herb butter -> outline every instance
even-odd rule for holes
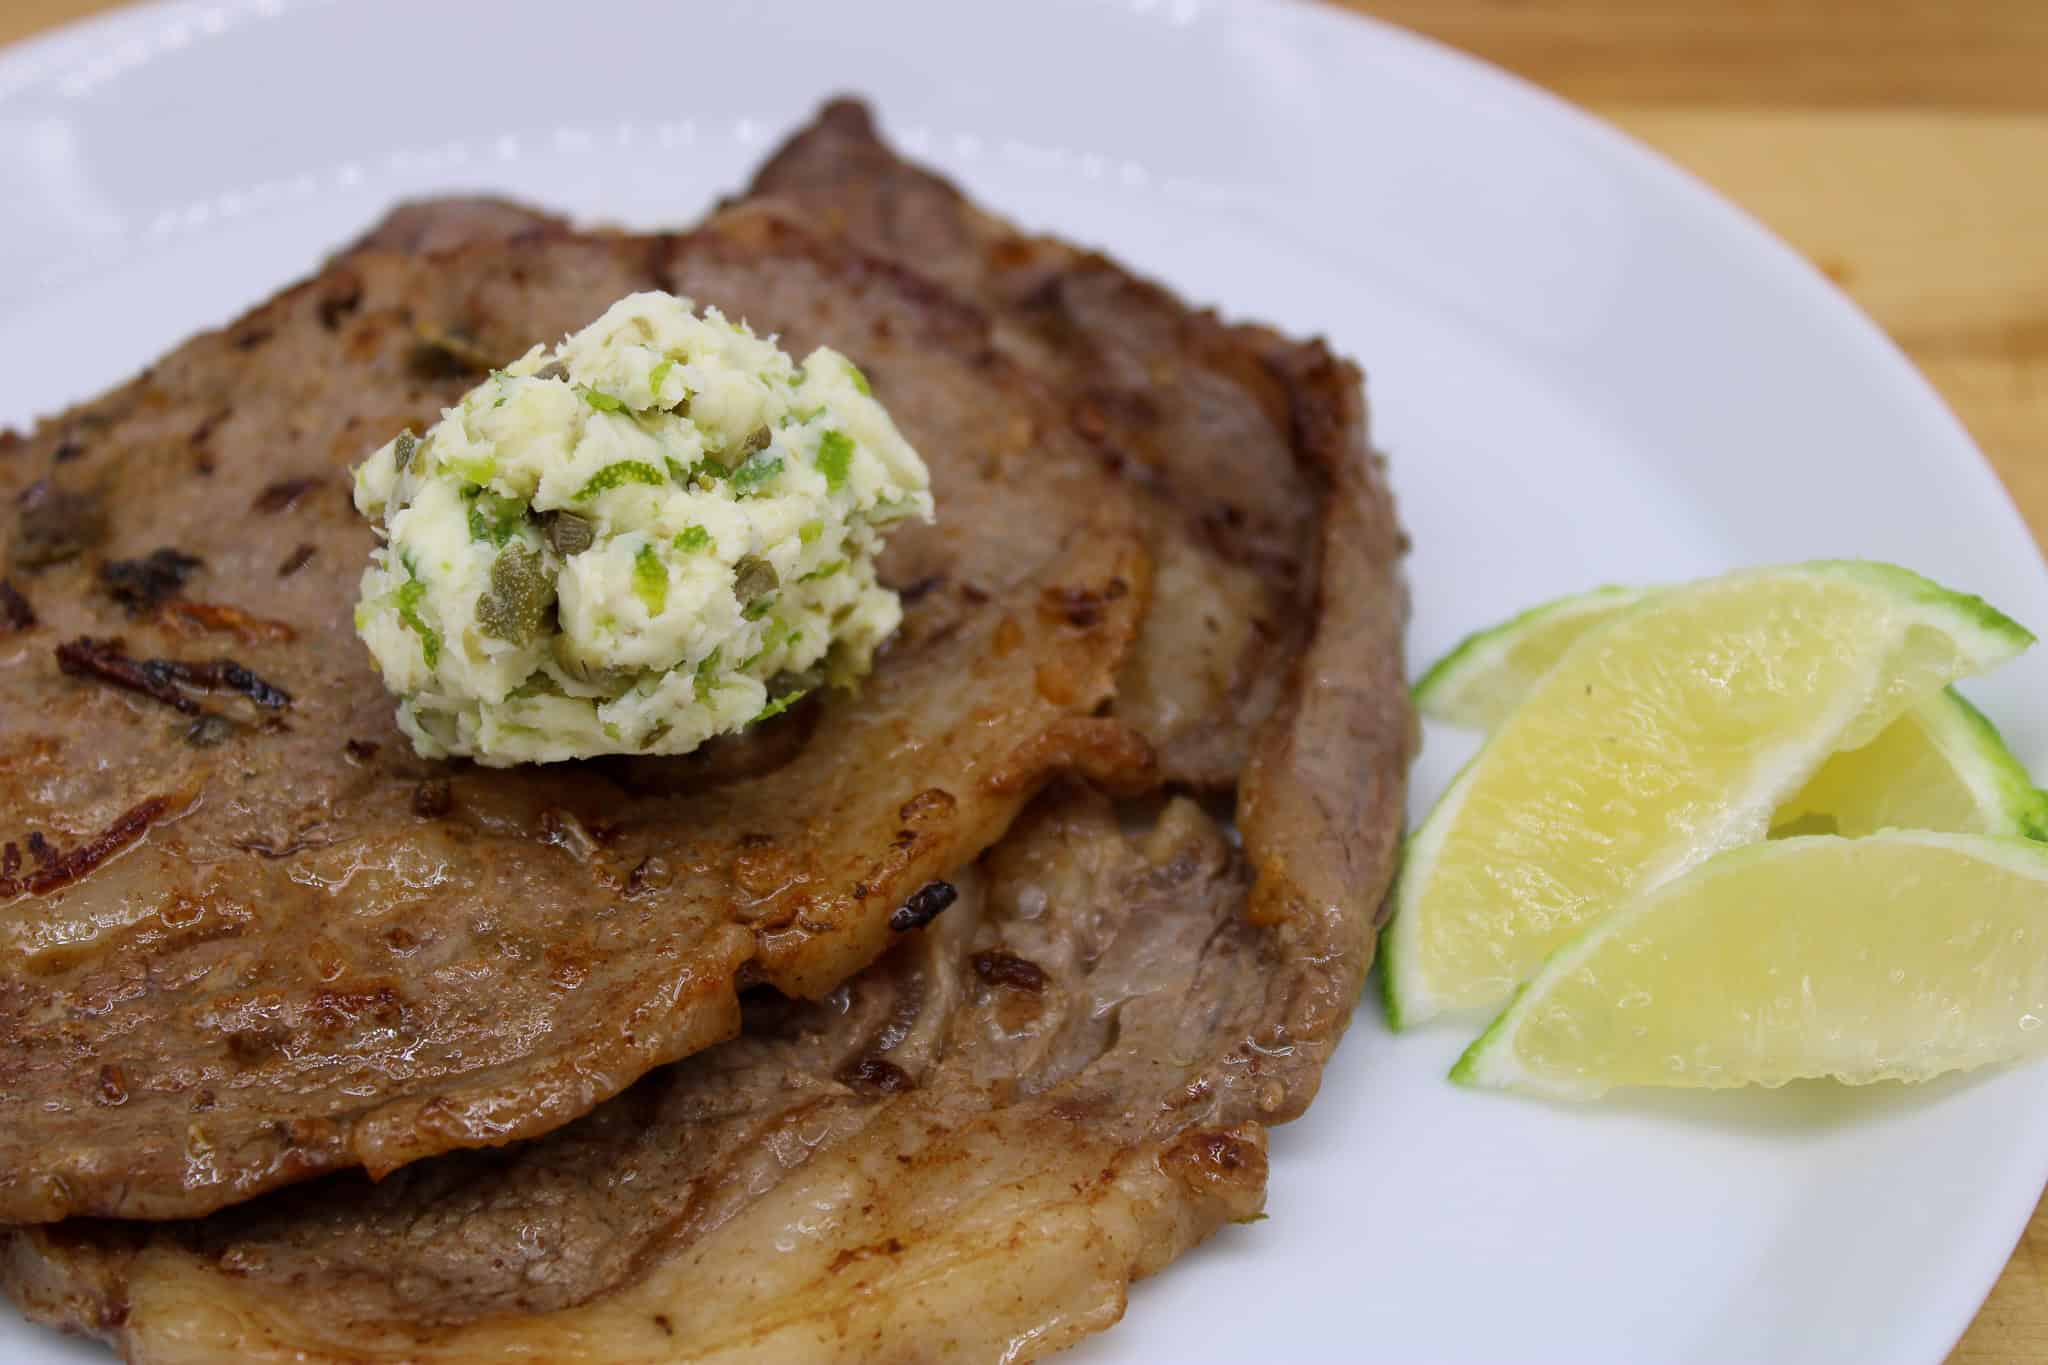
[[[799,367],[773,340],[681,298],[652,291],[626,297],[552,351],[540,345],[472,390],[423,435],[399,434],[354,472],[354,503],[382,537],[362,578],[354,624],[398,700],[398,721],[422,756],[464,755],[495,766],[621,753],[678,754],[776,713],[822,683],[851,684],[902,618],[898,597],[876,580],[874,561],[891,524],[933,515],[927,470],[847,358],[819,347]]]

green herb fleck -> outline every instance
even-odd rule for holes
[[[524,521],[528,505],[522,500],[480,490],[471,499],[468,511],[468,528],[472,540],[484,541],[502,548]]]
[[[814,543],[823,532],[823,524],[822,520],[813,519],[803,524],[799,529],[800,544],[807,545]]]
[[[776,600],[774,595],[770,594],[756,599],[745,606],[742,611],[743,618],[749,621],[757,620],[773,609]]]
[[[781,456],[766,456],[758,453],[751,456],[731,474],[731,482],[736,496],[742,497],[753,496],[762,490],[763,486],[780,474],[785,466]]]
[[[821,437],[817,459],[817,469],[825,476],[829,491],[838,491],[846,482],[854,449],[853,440],[840,431],[829,430]]]
[[[669,583],[667,567],[651,543],[643,543],[636,552],[633,569],[633,588],[650,617],[661,615],[666,605]]]
[[[574,496],[572,500],[583,501],[630,483],[658,486],[666,482],[663,473],[650,464],[638,461],[619,461],[601,468]]]
[[[693,524],[674,537],[673,543],[678,552],[691,553],[707,548],[712,542],[712,538],[707,529],[700,525]]]
[[[617,724],[610,722],[604,722],[601,726],[602,731],[608,739],[616,742],[622,740],[622,733]]]
[[[809,689],[800,689],[771,700],[756,715],[751,723],[759,723],[783,714],[809,693]]]
[[[581,395],[586,403],[593,409],[608,413],[618,413],[627,410],[627,405],[623,400],[597,389],[585,386],[578,386]]]
[[[859,367],[849,360],[847,366],[849,377],[855,388],[863,396],[872,397],[872,389],[869,381]]]
[[[426,592],[426,585],[416,578],[410,578],[398,588],[397,603],[401,621],[421,637],[424,662],[430,670],[436,668],[441,648],[441,636],[425,622],[419,612],[418,607]]]
[[[715,649],[695,666],[693,682],[696,696],[700,702],[707,701],[714,690],[722,684],[717,675],[722,656],[722,646]]]
[[[648,381],[653,397],[653,402],[656,407],[661,407],[661,390],[667,376],[675,365],[671,358],[664,358],[655,364],[649,373]]]
[[[849,563],[845,560],[840,559],[829,562],[802,576],[799,581],[808,582],[821,580],[829,578],[846,569]]]

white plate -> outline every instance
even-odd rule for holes
[[[1727,204],[1604,127],[1502,75],[1400,32],[1317,8],[1184,0],[1083,0],[549,5],[236,0],[148,7],[56,34],[0,58],[0,419],[18,422],[119,380],[194,329],[230,318],[407,194],[488,186],[596,218],[674,225],[696,216],[832,90],[873,95],[892,134],[1008,215],[1093,243],[1230,311],[1328,335],[1363,361],[1414,552],[1414,660],[1534,599],[1603,582],[1671,579],[1754,562],[1858,554],[1900,560],[2048,626],[2048,577],[2021,522],[1956,421],[1892,346],[1819,276]],[[2048,1172],[2048,1076],[2034,1067],[1916,1091],[1821,1088],[1561,1109],[1451,1088],[1441,1077],[1466,1038],[1454,1029],[1394,1041],[1367,1004],[1308,1118],[1276,1134],[1269,1222],[1233,1230],[1134,1293],[1126,1323],[1079,1354],[1093,1360],[1939,1361],[2000,1270]],[[2048,669],[2037,657],[1973,689],[2027,760],[2048,761]],[[5,1320],[0,1359],[73,1360],[97,1354]],[[1434,735],[1415,793],[1421,811],[1460,755]]]

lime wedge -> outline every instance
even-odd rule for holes
[[[1773,811],[1803,786],[1831,753],[1868,743],[1897,717],[1953,680],[2009,659],[2032,642],[2028,632],[1978,599],[1951,592],[1903,569],[1861,561],[1830,561],[1741,572],[1659,592],[1569,646],[1465,769],[1409,843],[1385,944],[1389,1013],[1397,1029],[1449,1010],[1495,1008],[1553,952],[1619,903],[1672,879],[1719,851],[1764,837]]]
[[[1906,713],[1864,747],[1832,756],[1807,784],[1772,815],[1772,835],[1824,833],[1858,836],[1889,827],[1963,833],[2006,834],[2048,839],[2048,795],[2036,789],[1991,722],[1953,689],[1946,689]],[[1471,635],[1429,669],[1415,689],[1416,705],[1426,717],[1467,728],[1490,732],[1502,722],[1573,643],[1648,597],[1655,590],[1610,587],[1540,605],[1506,622]]]
[[[1536,606],[1500,624],[1469,635],[1425,672],[1413,689],[1413,700],[1423,716],[1474,731],[1491,731],[1508,718],[1547,670],[1586,632],[1606,624],[1656,590],[1608,586]]]
[[[1455,1081],[1564,1098],[1593,1097],[1617,1085],[1720,1088],[1825,1076],[1854,1084],[1919,1079],[2048,1052],[2048,845],[2014,838],[1890,831],[1862,839],[1816,836],[1768,842],[1722,854],[1609,916],[1550,960],[1451,1071]]]
[[[1896,720],[1867,745],[1831,756],[1813,778],[1773,814],[1772,835],[1832,833],[1855,837],[1893,828],[1955,833],[1997,834],[2048,840],[2048,794],[2036,788],[1993,724],[1953,688],[1946,688]]]

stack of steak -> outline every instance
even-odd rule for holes
[[[1358,373],[1324,348],[1196,311],[1102,256],[1016,230],[886,147],[859,104],[837,101],[779,152],[745,194],[687,233],[594,233],[494,200],[409,204],[307,281],[26,437],[0,437],[0,899],[8,939],[0,995],[0,1281],[26,1311],[149,1362],[1034,1356],[1115,1322],[1128,1284],[1264,1201],[1266,1127],[1304,1111],[1362,985],[1394,853],[1412,732],[1401,671],[1400,533],[1366,436]],[[880,565],[908,613],[869,681],[688,757],[491,770],[415,758],[350,623],[371,530],[350,508],[347,468],[403,426],[421,429],[488,369],[650,287],[720,307],[799,353],[827,343],[852,356],[931,469],[938,523],[897,531]]]

